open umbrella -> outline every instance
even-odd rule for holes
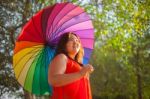
[[[67,32],[73,32],[79,36],[81,40],[81,43],[84,49],[85,55],[84,54],[83,64],[87,64],[91,54],[94,44],[94,31],[93,27],[92,22],[88,14],[80,7],[71,3],[67,2],[63,3],[56,3],[55,5],[46,7],[38,12],[26,23],[16,41],[13,58],[13,66],[16,78],[21,85],[22,85],[24,89],[34,94],[39,95],[47,95],[45,94],[51,95],[52,91],[52,87],[48,83],[48,67],[51,61],[54,56],[56,46],[59,39],[61,35]]]

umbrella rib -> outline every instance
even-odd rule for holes
[[[50,65],[48,65],[46,60],[47,60],[46,56],[47,54],[46,47],[44,50],[43,58],[44,56],[43,61],[45,60],[44,65],[45,69],[44,67],[45,74],[44,72],[45,75],[43,76],[47,79],[43,79],[47,82],[45,82],[45,86],[47,86],[46,89],[47,87],[47,89],[44,90],[48,91],[48,83],[47,73],[46,69],[47,71],[47,67],[45,67]]]
[[[54,27],[56,27],[60,20],[61,21],[66,15],[66,14],[61,17],[63,18],[60,18],[57,22]],[[78,7],[76,6],[68,12],[67,13],[67,14],[74,10],[74,9]],[[71,20],[73,18],[72,16]],[[76,16],[77,16],[77,15],[76,14]]]
[[[48,31],[52,29],[52,33],[53,33],[53,24],[58,14],[59,14],[60,14],[61,10],[62,12],[64,8],[68,5],[69,5],[69,3],[65,5],[59,12],[59,13],[58,12],[54,19],[51,26]],[[53,34],[51,34],[52,35],[53,37]]]
[[[79,38],[82,39],[95,39],[93,38],[89,38],[83,37],[85,38]]]
[[[47,76],[47,70],[46,72],[47,66],[46,68],[47,65],[50,66],[48,65],[46,59],[47,61],[46,54],[48,57],[46,48],[44,49],[45,55],[44,59],[45,57],[45,77],[47,82],[48,80],[46,79],[48,79]],[[48,85],[48,83],[49,82],[45,83]],[[48,86],[47,87],[48,88]],[[47,90],[48,90],[48,89],[47,89]]]
[[[83,59],[86,59],[89,63],[89,58],[83,57]]]
[[[94,49],[91,48],[87,48],[92,50]],[[86,48],[88,47],[84,47],[82,48]]]
[[[45,41],[45,32],[43,28],[43,22],[42,24],[44,14],[43,14],[45,11],[45,9],[43,9],[43,12],[41,18],[41,26],[44,38]]]
[[[43,14],[45,11],[45,9],[43,9],[43,12],[40,20],[41,20],[41,26],[43,34],[44,39],[45,41],[45,33],[43,27],[43,22],[42,24],[43,19],[42,21],[44,14]]]
[[[47,32],[47,28],[46,31],[46,42],[48,40],[49,34],[49,26],[47,26],[48,30],[48,34]],[[56,3],[53,8],[51,13],[50,14],[48,18],[47,23],[48,25],[48,21],[51,16],[51,15],[53,12],[56,6]]]
[[[45,55],[47,55],[45,54],[45,49],[43,50],[43,52],[42,52],[43,54],[42,54],[42,57],[44,57],[44,58],[42,58],[42,61],[44,61],[44,60],[46,58]],[[46,62],[44,63],[45,66],[44,66],[45,68],[44,68],[45,74],[46,74]],[[42,85],[41,82],[42,80],[41,79],[39,83],[40,83],[40,89],[41,89],[41,86]],[[40,70],[41,70],[41,66],[40,66]],[[43,93],[40,91],[41,94]],[[45,77],[47,76],[45,75]],[[40,72],[40,73],[42,73]],[[42,66],[43,66],[43,65]],[[40,74],[41,75],[41,74]],[[47,79],[47,78],[46,78]]]
[[[90,29],[85,29],[73,31],[74,32],[87,30],[92,30],[94,28],[88,28]]]
[[[91,29],[86,29],[74,31],[71,32],[83,31],[86,30],[90,30],[94,28],[89,28]],[[57,39],[60,37],[58,37],[54,38]],[[53,42],[54,39],[51,41]]]
[[[49,55],[48,49],[46,49],[46,53]],[[51,52],[50,55],[51,56],[53,56]]]
[[[90,55],[91,57],[92,50],[94,49],[84,48],[84,50],[89,49],[91,51]],[[86,57],[87,55],[85,57],[85,53],[84,56],[84,57],[88,58],[90,57]]]
[[[67,13],[67,14],[72,11],[76,8],[77,8],[77,6],[75,7]],[[50,34],[53,36],[55,34]],[[62,19],[66,14],[61,18]],[[52,31],[52,33],[56,33],[54,32]],[[49,30],[48,29],[48,31],[49,31]]]
[[[66,21],[62,24],[61,24],[60,28],[59,28],[54,32],[57,32],[61,27],[63,25],[72,19],[86,12],[82,12],[79,14],[74,16],[68,20]],[[75,9],[74,7],[73,11]],[[70,12],[71,12],[71,11],[70,10]],[[61,20],[60,19],[60,21],[61,21]]]
[[[27,62],[26,61],[22,68],[21,69],[19,73],[17,80],[19,79],[21,72],[22,71],[29,60],[37,56],[37,55],[39,55],[38,53],[36,56],[35,54],[31,55],[31,57],[28,60]],[[42,50],[42,49],[41,49]],[[35,56],[34,55],[35,55]]]
[[[39,76],[39,90],[40,88],[39,92],[41,95],[41,83],[40,85],[41,81],[41,78]],[[40,65],[39,69],[40,67],[39,71],[39,75],[41,75],[41,63]],[[43,48],[42,55],[41,56],[43,57],[44,55],[44,50]],[[40,59],[42,60],[40,61],[43,61],[43,58]]]
[[[54,27],[56,26],[59,21],[63,19],[66,15],[78,7],[79,6],[75,6],[74,8],[69,11],[64,15],[62,17],[56,24]],[[52,38],[53,36],[54,35],[56,34],[52,34]],[[52,33],[55,33],[53,30]],[[62,11],[61,9],[60,13]],[[67,6],[67,5],[66,4],[66,6]],[[64,6],[64,8],[65,8],[65,7]],[[71,17],[71,19],[72,19],[72,18]],[[53,25],[53,24],[52,23],[52,25]]]
[[[51,61],[50,58],[46,59],[49,64],[48,65],[48,69],[49,69],[49,65]],[[48,52],[48,49],[46,49],[46,52],[49,57],[49,52]],[[48,87],[53,87],[48,83]],[[48,91],[51,92],[50,88],[48,88]],[[54,57],[52,54],[52,53],[50,53],[50,56],[53,56]],[[47,74],[47,79],[48,79],[48,74]],[[51,58],[53,58],[51,57]],[[47,72],[48,73],[48,72]]]
[[[78,24],[83,23],[87,21],[92,21],[89,19],[87,20],[82,21],[79,23],[77,23],[70,26],[63,29],[63,31],[70,27]],[[58,33],[60,32],[59,30]]]
[[[53,20],[52,23],[51,22],[52,25],[49,26],[51,27],[48,27],[48,38],[49,36],[49,32],[52,28],[52,32],[53,31],[53,26],[52,27],[53,23],[57,15],[64,9],[67,4],[67,2],[63,7],[57,14]],[[51,33],[50,35],[53,35],[52,33],[54,32]],[[55,10],[54,8],[53,12]]]
[[[46,39],[46,31],[47,24],[49,17],[51,14],[56,5],[55,3],[54,7],[53,5],[50,13],[49,12],[47,19],[45,20],[44,21],[46,21],[45,25],[46,24],[46,26],[44,26],[44,29],[43,26],[43,22],[42,24],[42,30],[44,33],[45,41]],[[50,9],[48,8],[46,9],[43,9],[43,13],[44,13],[48,12],[47,11],[47,9]],[[42,18],[41,16],[42,20],[44,18],[44,14],[42,14]],[[40,21],[44,22],[43,21],[43,20]],[[45,14],[45,16],[46,16],[46,15]]]
[[[39,53],[40,57],[39,55],[38,62],[39,60],[40,58],[41,60],[41,56],[44,55],[42,53],[44,52],[42,50],[40,54]],[[32,86],[33,84],[33,83],[35,80],[35,74],[34,72],[33,79]],[[35,69],[35,71],[37,67],[36,65]],[[32,88],[33,89],[33,85]],[[40,81],[39,80],[39,82],[40,82]],[[40,85],[40,84],[39,83],[39,85]],[[32,91],[33,91],[34,90],[32,90]],[[40,91],[40,90],[39,89],[39,91]],[[42,54],[42,55],[41,55],[41,54]]]
[[[31,53],[34,52],[34,49],[39,48],[38,49],[42,47],[32,47],[35,48],[33,49],[26,54],[29,54]],[[16,54],[20,52],[18,50],[18,52]],[[23,57],[26,55],[22,56]],[[30,48],[29,46],[28,48]],[[27,49],[26,47],[25,49]],[[22,50],[24,50],[23,48]],[[21,50],[20,49],[20,51],[21,51]],[[36,52],[37,51],[35,51],[35,52]]]
[[[32,49],[30,52],[29,52],[21,57],[18,61],[14,66],[14,70],[16,66],[21,59],[27,55],[33,53],[31,52],[36,52],[40,50],[33,51],[37,48]],[[39,46],[39,48],[40,48],[40,47]]]
[[[29,76],[29,72],[31,70],[31,66],[29,68],[27,72],[27,74],[25,78],[25,83],[24,83],[24,86],[26,85],[27,82],[27,77]],[[31,65],[36,61],[34,60]],[[32,77],[32,75],[30,75]],[[33,90],[31,89],[31,91]],[[32,79],[34,79],[32,78]],[[33,80],[32,80],[33,81]],[[32,84],[31,85],[32,85]],[[27,90],[27,89],[26,89]]]
[[[64,30],[70,27],[84,22],[88,21],[90,20],[86,20],[86,21],[81,22],[70,26],[64,29],[63,30],[63,31],[56,33],[58,34],[59,33],[63,33]],[[52,42],[55,38],[56,40],[56,35],[55,35],[52,40]],[[81,30],[85,30],[87,29],[83,29]]]
[[[18,52],[14,53],[17,54],[20,51],[28,48],[31,48],[31,47],[26,47],[18,51]],[[33,48],[35,47],[35,48],[41,48],[41,47],[35,47],[35,46],[39,46],[39,45],[34,45],[32,46]],[[33,46],[34,46],[34,47]]]
[[[94,40],[94,38],[79,38],[82,39],[87,39]],[[56,40],[58,38],[57,36]],[[55,42],[56,44],[56,41]]]
[[[27,78],[29,75],[28,71],[29,72],[31,68],[31,65],[28,70],[27,75],[25,78],[25,85],[27,82]],[[35,56],[38,57],[37,59],[38,59],[40,55],[41,54],[41,50],[40,53]],[[33,64],[36,60],[35,60],[31,63]],[[33,77],[32,80],[34,78],[34,74],[33,73]],[[37,62],[36,63],[37,65]],[[35,67],[36,67],[36,66],[35,65]],[[33,83],[33,80],[32,81]],[[32,84],[31,83],[31,85],[32,85]],[[32,91],[32,90],[31,89],[31,91]]]
[[[54,31],[54,32],[56,36],[57,31],[59,33],[58,31],[60,31],[61,27],[62,26],[69,21],[74,18],[86,12],[82,12],[79,14],[74,16],[68,20],[64,22],[64,23],[60,25],[60,29],[59,27],[58,29]],[[70,11],[70,12],[74,10],[74,9],[78,7],[75,7],[75,8]],[[61,21],[61,20],[60,19],[60,21]]]
[[[56,32],[58,35],[58,33],[62,33],[64,31],[68,28],[75,25],[85,22],[90,20],[89,18],[88,20],[75,24],[72,25],[63,29],[63,31],[59,32],[61,31]],[[57,36],[55,35],[53,39]]]
[[[33,17],[30,19],[32,19],[33,25],[37,33],[39,33],[42,37],[43,39],[41,40],[45,40],[44,39],[43,33],[42,35],[41,32],[39,32],[35,24]]]

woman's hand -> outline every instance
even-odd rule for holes
[[[84,65],[80,71],[80,73],[83,77],[84,76],[88,74],[93,72],[94,70],[93,66],[89,64],[85,65]]]

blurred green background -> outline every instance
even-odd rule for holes
[[[14,76],[14,72],[12,66],[12,59],[14,46],[16,38],[20,32],[25,23],[39,10],[49,5],[52,5],[58,2],[72,2],[79,5],[85,9],[90,15],[93,21],[95,29],[95,47],[91,57],[90,63],[94,66],[95,70],[90,77],[93,99],[150,99],[150,0],[0,0],[0,99],[49,99],[49,96],[41,96],[41,97],[33,95],[23,90],[23,88],[19,85]]]

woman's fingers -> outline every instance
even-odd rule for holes
[[[85,67],[87,67],[89,73],[92,73],[94,70],[93,66],[89,64],[85,65]]]
[[[92,73],[94,70],[93,66],[89,64],[85,65],[84,65],[81,70],[80,73],[82,75],[86,75],[88,73]]]

